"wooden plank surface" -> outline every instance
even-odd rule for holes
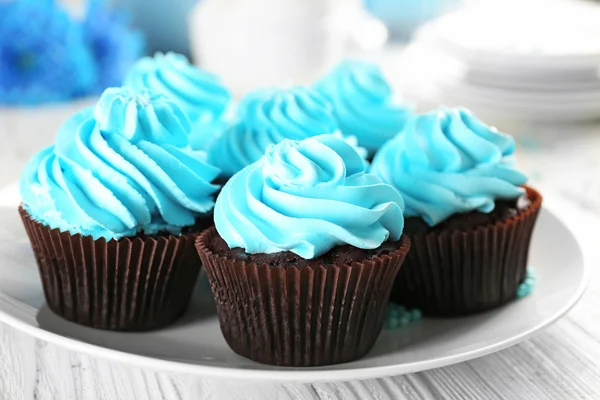
[[[600,317],[598,309],[598,285],[594,285],[581,302],[565,319],[531,339],[498,353],[453,366],[419,373],[382,379],[340,383],[326,383],[309,385],[287,384],[251,384],[199,379],[191,376],[156,373],[75,353],[24,335],[5,325],[0,325],[0,399],[12,400],[95,399],[109,400],[127,399],[204,400],[226,399],[245,400],[341,400],[490,399],[600,399],[600,346],[598,333]]]

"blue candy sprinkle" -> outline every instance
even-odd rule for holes
[[[531,294],[535,286],[536,278],[534,272],[530,269],[528,269],[526,275],[524,282],[520,284],[517,290],[517,298],[521,299]]]
[[[422,315],[421,311],[418,309],[414,309],[410,311],[411,321],[413,321],[413,322],[417,321],[421,319]]]
[[[398,305],[390,302],[386,309],[384,326],[386,330],[392,330],[405,327],[415,322],[419,321],[422,317],[422,312],[418,309],[407,310],[404,306]],[[528,269],[524,281],[518,286],[516,296],[520,299],[526,297],[532,293],[537,279],[533,270]]]
[[[417,309],[407,310],[406,307],[392,303],[389,303],[386,309],[384,326],[386,330],[391,330],[405,327],[421,319],[421,312]]]
[[[404,315],[399,319],[400,327],[404,327],[410,324],[411,322],[410,316],[408,315]]]

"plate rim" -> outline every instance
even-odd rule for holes
[[[0,307],[0,321],[37,339],[43,340],[66,349],[102,359],[119,362],[129,366],[148,369],[159,372],[188,374],[211,379],[234,379],[240,381],[269,382],[285,382],[308,383],[373,379],[424,371],[447,366],[482,357],[510,347],[530,337],[556,322],[573,308],[583,296],[590,280],[590,268],[583,241],[572,225],[565,221],[564,213],[555,211],[560,208],[576,213],[574,206],[563,200],[558,200],[558,194],[551,196],[544,190],[544,209],[557,218],[573,237],[582,256],[582,278],[574,295],[554,314],[535,326],[517,335],[487,346],[459,354],[436,358],[404,365],[400,364],[337,370],[328,370],[323,367],[300,369],[292,369],[272,370],[200,365],[136,354],[104,347],[57,334],[29,324],[22,320],[9,314]],[[0,303],[10,304],[7,300],[0,297]],[[7,208],[7,205],[2,205],[1,208]]]

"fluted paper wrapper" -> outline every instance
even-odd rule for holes
[[[516,216],[494,224],[465,230],[457,230],[411,235],[411,250],[395,282],[391,298],[395,302],[411,308],[419,308],[425,315],[436,316],[455,316],[471,314],[488,310],[509,302],[516,298],[518,286],[525,280],[531,238],[534,226],[541,208],[542,196],[534,190],[527,187],[527,193],[531,203],[528,208]]]
[[[410,240],[403,236],[397,251],[367,260],[358,260],[350,265],[290,266],[273,266],[234,260],[214,254],[211,250],[212,239],[218,234],[214,228],[210,228],[197,238],[196,245],[206,271],[216,302],[222,332],[231,349],[242,356],[261,363],[283,366],[305,367],[343,363],[360,358],[371,349],[380,333],[384,320],[384,315],[392,284],[410,247]]]
[[[25,209],[19,206],[19,211],[31,243],[40,274],[47,304],[53,312],[75,323],[101,329],[135,331],[154,329],[169,324],[181,316],[188,306],[201,264],[194,246],[194,234],[128,238],[117,240],[98,239],[53,229],[32,219]]]

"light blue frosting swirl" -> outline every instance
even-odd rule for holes
[[[231,103],[232,95],[217,76],[191,65],[185,56],[170,52],[166,54],[156,53],[154,57],[145,57],[139,60],[129,71],[124,81],[124,85],[132,88],[137,91],[142,91],[148,89],[161,93],[174,100],[185,112],[193,125],[191,144],[194,149],[206,149],[207,145],[227,127],[226,112]]]
[[[367,62],[348,60],[341,63],[314,85],[315,88],[332,102],[334,112],[342,132],[346,135],[357,136],[359,145],[364,147],[372,154],[380,148],[384,143],[398,134],[411,114],[411,110],[405,105],[400,104],[394,97],[392,90],[385,78],[379,66]]]
[[[395,189],[373,174],[367,173],[364,160],[347,142],[332,135],[321,135],[300,141],[284,140],[279,144],[270,146],[264,156],[232,177],[224,187],[217,199],[214,214],[216,229],[231,248],[241,247],[248,253],[271,253],[290,251],[306,259],[318,257],[338,245],[346,244],[365,249],[375,249],[387,240],[397,241],[403,232],[403,199]]]
[[[238,107],[239,122],[226,131],[214,142],[208,151],[208,161],[222,170],[223,176],[229,177],[262,157],[269,145],[278,143],[285,139],[300,140],[316,135],[333,133],[339,129],[330,105],[327,100],[311,89],[300,87],[293,87],[286,89],[260,89],[250,93],[241,100]]]
[[[179,233],[183,227],[193,225],[197,217],[213,208],[213,193],[219,188],[210,183],[219,173],[218,169],[191,156],[187,151],[190,122],[177,104],[164,96],[150,92],[134,93],[128,88],[112,88],[105,91],[96,106],[76,113],[60,127],[54,144],[35,155],[25,168],[19,185],[24,206],[33,218],[53,228],[109,240],[134,235],[141,231],[148,234],[164,231]]]
[[[515,168],[515,143],[512,137],[482,123],[471,113],[464,109],[442,108],[411,118],[401,134],[384,145],[376,155],[370,171],[398,189],[406,202],[406,216],[420,216],[432,227],[456,213],[464,213],[476,210],[486,213],[493,211],[496,199],[515,199],[525,192],[521,187],[528,179]]]

